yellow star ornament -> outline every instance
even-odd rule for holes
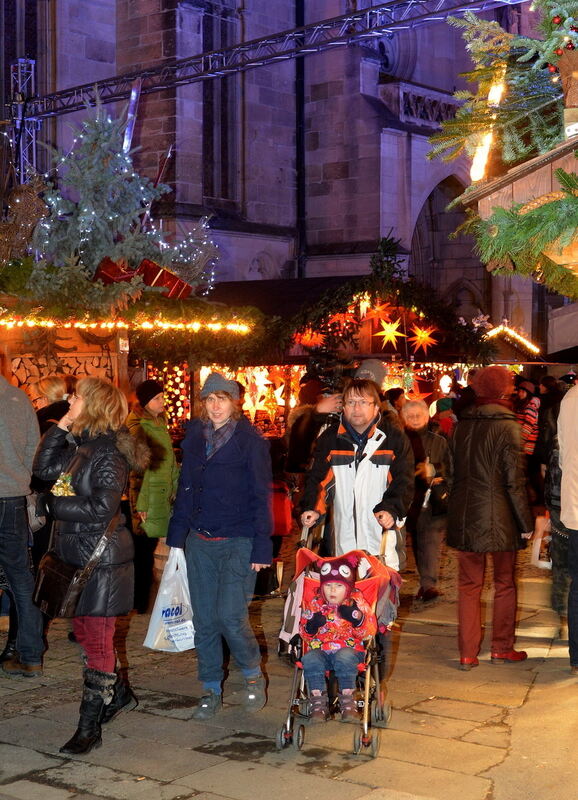
[[[398,319],[394,322],[385,322],[384,320],[380,320],[382,330],[373,335],[382,337],[382,348],[384,348],[387,343],[391,343],[397,349],[397,338],[406,336],[407,335],[398,330],[401,320]]]
[[[436,331],[436,327],[422,328],[413,324],[412,329],[414,336],[408,337],[408,341],[413,343],[414,351],[416,354],[420,346],[426,354],[427,352],[427,348],[438,343],[436,339],[431,335]]]

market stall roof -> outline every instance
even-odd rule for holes
[[[578,137],[572,137],[549,151],[512,168],[505,174],[492,180],[481,182],[467,190],[460,198],[462,204],[467,206],[484,201],[488,208],[488,213],[492,206],[487,198],[491,198],[491,204],[505,207],[517,202],[523,203],[532,198],[560,188],[553,174],[557,168],[561,167],[569,171],[575,171],[578,163],[574,154],[578,146]]]
[[[312,305],[328,292],[337,289],[345,284],[359,280],[366,276],[358,275],[326,276],[322,277],[243,281],[218,282],[209,295],[210,302],[221,303],[235,307],[253,306],[265,314],[289,319],[299,313],[305,305]]]

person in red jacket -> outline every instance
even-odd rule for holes
[[[304,602],[300,624],[300,633],[308,645],[308,650],[302,657],[303,668],[310,695],[311,714],[310,719],[311,723],[324,722],[328,717],[328,708],[325,675],[326,671],[333,670],[339,685],[339,703],[342,722],[357,722],[358,714],[354,694],[358,672],[358,665],[364,661],[365,651],[363,640],[375,634],[377,629],[376,618],[360,590],[355,588],[355,572],[358,559],[350,553],[340,557],[316,562],[320,572],[320,586],[310,602]]]

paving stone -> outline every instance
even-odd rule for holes
[[[422,795],[417,795],[413,793],[401,792],[389,789],[385,790],[380,789],[375,790],[359,799],[362,800],[436,800],[430,795],[426,796]]]
[[[106,725],[103,730],[105,734],[109,731],[121,736],[137,740],[142,739],[151,742],[160,742],[166,745],[175,745],[187,747],[192,749],[224,734],[219,728],[213,730],[192,721],[186,721],[140,712],[138,708],[130,713],[123,713],[112,722]]]
[[[490,721],[484,725],[477,727],[465,734],[462,738],[463,741],[495,747],[508,748],[510,744],[510,730],[507,724]]]
[[[25,800],[67,800],[78,797],[75,791],[48,786],[45,784],[24,780],[2,785],[2,791],[9,793],[10,798]],[[0,799],[4,796],[0,794]]]
[[[24,776],[30,773],[50,767],[62,762],[62,759],[56,760],[26,747],[19,747],[12,744],[0,744],[0,781],[4,782],[19,776]],[[32,744],[29,740],[28,745]]]
[[[342,800],[357,799],[368,792],[365,787],[321,777],[315,775],[293,771],[288,780],[288,770],[254,764],[241,764],[230,762],[180,779],[179,783],[190,787],[198,791],[206,791],[237,800],[270,800],[272,796],[277,800],[317,800],[328,795],[334,800]]]
[[[117,770],[109,769],[84,762],[72,760],[64,765],[45,771],[36,777],[39,783],[41,780],[49,785],[76,791],[75,800],[85,796],[78,797],[78,792],[85,792],[91,796],[102,797],[112,800],[180,800],[191,795],[186,793],[188,787],[179,784],[163,783],[140,776],[136,776]]]
[[[396,710],[389,724],[388,729],[452,739],[460,739],[466,740],[465,735],[472,730],[473,722],[413,711],[407,712]]]
[[[495,718],[501,718],[503,711],[498,707],[485,705],[481,703],[461,702],[445,698],[435,697],[416,705],[413,710],[416,712],[420,712],[458,719],[465,720],[471,720],[477,722],[483,722]]]
[[[378,759],[370,759],[348,773],[342,781],[361,783],[376,787],[385,793],[381,798],[389,800],[388,790],[408,793],[413,798],[431,798],[435,800],[487,800],[492,784],[488,779],[454,772],[446,769],[427,768],[413,763],[410,769],[392,759],[379,757]]]
[[[64,725],[55,720],[46,719],[33,715],[24,715],[0,722],[0,742],[12,743],[25,748],[33,748],[37,751],[57,754],[59,747],[74,733],[70,725]]]
[[[201,753],[182,744],[178,746],[127,738],[110,737],[105,734],[102,747],[78,758],[84,761],[114,770],[123,770],[133,775],[144,776],[161,781],[175,781],[181,777],[222,763],[224,759],[217,755]]]

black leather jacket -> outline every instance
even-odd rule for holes
[[[520,534],[532,531],[534,526],[528,503],[521,445],[520,427],[512,411],[499,404],[489,404],[467,408],[456,426],[451,443],[453,462],[452,485],[448,505],[447,544],[459,550],[470,552],[496,552],[517,550],[526,546]]]
[[[86,435],[75,437],[54,425],[43,437],[35,458],[33,469],[35,475],[44,480],[55,481],[61,473],[70,473],[74,496],[56,496],[51,493],[45,495],[47,509],[56,521],[53,549],[66,562],[82,568],[88,561],[100,537],[119,508],[130,468],[138,468],[136,443],[127,431],[109,432],[92,437]],[[134,576],[133,563],[134,550],[131,536],[121,517],[99,563],[81,596],[77,610],[78,616],[115,616],[127,613],[132,609]]]

